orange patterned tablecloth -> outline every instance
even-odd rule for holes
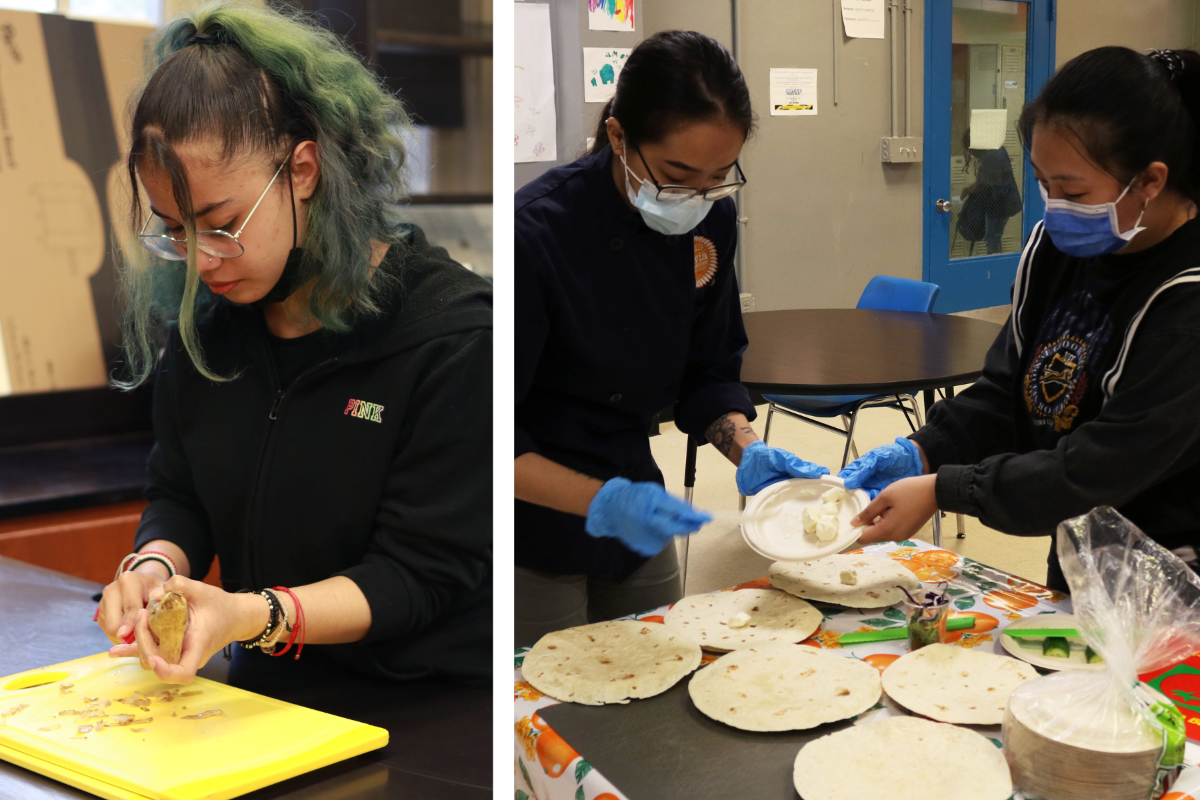
[[[950,641],[958,646],[1007,655],[998,642],[1000,631],[1014,620],[1043,613],[1072,613],[1068,596],[920,541],[878,543],[855,551],[892,558],[908,567],[924,583],[932,585],[944,580],[950,581],[955,616],[972,616],[976,623],[968,629],[951,632]],[[522,678],[521,665],[528,648],[522,648],[515,653],[515,800],[629,800],[538,716],[538,710],[559,702],[537,691]],[[863,614],[853,609],[822,606],[823,620],[819,630],[803,644],[865,661],[881,670],[908,651],[907,639],[873,643],[843,648],[836,639],[841,633],[881,629],[904,624],[904,612],[895,607]],[[869,721],[880,715],[906,714],[885,695],[877,706],[861,715],[855,722]],[[669,605],[627,618],[661,623]],[[1000,726],[974,727],[1000,746]],[[724,591],[771,586],[765,577]],[[706,652],[701,668],[720,656]]]

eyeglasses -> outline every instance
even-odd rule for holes
[[[222,230],[210,230],[196,233],[198,249],[218,258],[238,258],[244,253],[244,249],[238,240],[242,232],[282,170],[290,158],[290,154],[284,160],[245,220],[236,233],[232,234]],[[178,239],[165,234],[145,233],[155,215],[151,213],[138,237],[142,244],[153,253],[167,260],[182,261],[187,259],[187,239]]]
[[[657,190],[656,199],[668,202],[674,202],[688,200],[698,196],[707,201],[715,201],[732,195],[739,190],[748,182],[738,160],[733,163],[742,180],[705,189],[673,185],[660,185],[639,149],[635,144],[635,151],[639,156]]]

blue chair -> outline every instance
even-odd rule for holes
[[[841,467],[849,463],[851,452],[856,459],[859,455],[853,439],[858,412],[867,407],[884,407],[902,411],[913,432],[922,424],[921,410],[916,398],[912,394],[827,396],[783,395],[768,394],[763,396],[769,403],[763,441],[768,442],[774,414],[779,413],[822,428],[845,437],[846,441]],[[888,276],[875,276],[866,286],[857,304],[858,309],[869,309],[930,312],[941,288],[935,284]],[[839,417],[843,420],[844,430],[819,421],[813,417],[825,419]],[[915,425],[909,414],[910,406],[916,419]]]
[[[847,441],[841,466],[845,467],[851,456],[860,457],[853,439],[858,412],[867,407],[882,407],[902,411],[910,427],[914,431],[923,424],[921,408],[916,398],[910,394],[892,395],[810,396],[764,395],[769,403],[763,441],[768,443],[773,414],[779,413],[825,429],[845,437]],[[860,298],[856,308],[869,309],[930,312],[940,291],[936,284],[887,276],[876,276],[867,284]],[[940,512],[933,517],[933,538],[936,546],[941,546]],[[844,430],[812,418],[842,417]],[[962,514],[957,514],[957,538],[965,538],[965,520]],[[910,407],[914,417],[908,416]]]

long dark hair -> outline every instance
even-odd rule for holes
[[[1124,47],[1108,46],[1087,51],[1068,62],[1049,80],[1036,99],[1024,108],[1018,124],[1025,147],[1031,146],[1034,125],[1045,124],[1064,127],[1077,137],[1091,159],[1101,168],[1125,184],[1151,163],[1159,160],[1168,166],[1167,186],[1194,201],[1200,201],[1200,158],[1196,124],[1200,119],[1200,53],[1190,50],[1156,51],[1148,56]]]
[[[270,163],[271,172],[280,167],[288,151],[305,139],[315,141],[322,168],[317,189],[302,210],[306,223],[297,285],[312,285],[307,312],[332,332],[348,330],[353,316],[379,314],[380,301],[391,280],[385,270],[374,270],[368,261],[371,240],[397,244],[405,235],[401,222],[407,152],[402,137],[411,125],[400,103],[337,37],[298,11],[214,1],[160,28],[147,55],[147,81],[132,98],[131,144],[126,166],[129,186],[137,188],[139,169],[162,170],[170,179],[188,243],[187,262],[160,261],[149,257],[135,241],[126,248],[122,284],[125,297],[124,344],[130,375],[115,385],[129,389],[148,379],[156,363],[158,328],[175,323],[192,364],[214,382],[227,379],[206,368],[196,325],[215,309],[214,297],[200,282],[196,265],[195,218],[188,176],[176,146],[212,137],[224,161],[255,157]],[[147,216],[138,191],[131,191],[130,238]],[[285,170],[273,191],[285,191],[290,174]]]
[[[603,109],[590,153],[599,153],[609,144],[606,121],[614,116],[620,123],[629,143],[634,145],[661,141],[669,132],[684,123],[726,120],[740,127],[747,138],[754,128],[754,117],[744,76],[729,52],[714,39],[694,31],[663,31],[645,40],[634,48],[618,77],[616,92]]]

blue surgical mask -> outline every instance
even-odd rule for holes
[[[1055,246],[1064,253],[1081,258],[1094,257],[1111,253],[1121,249],[1145,228],[1139,226],[1145,207],[1132,228],[1124,232],[1120,232],[1116,206],[1134,184],[1132,180],[1115,201],[1096,205],[1081,204],[1064,199],[1050,199],[1045,188],[1038,183],[1045,204],[1044,227]]]
[[[652,182],[638,178],[628,167],[623,153],[620,157],[625,171],[625,179],[627,195],[648,227],[665,235],[680,235],[695,229],[708,213],[714,201],[702,199],[699,195],[689,199],[672,202],[665,202],[657,198],[657,189]],[[631,175],[641,183],[639,190],[635,194],[630,179]]]

